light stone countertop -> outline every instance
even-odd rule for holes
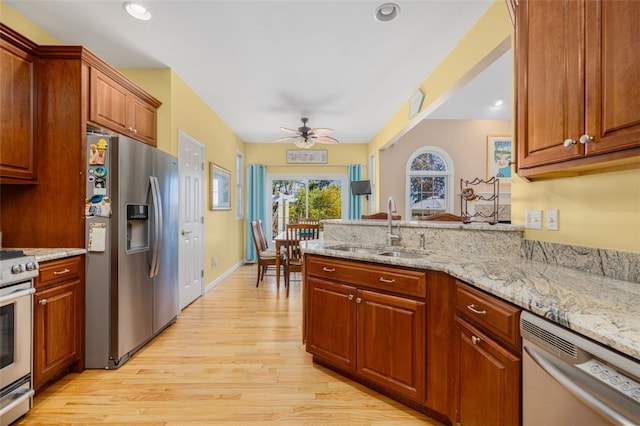
[[[73,256],[86,254],[86,249],[78,248],[22,248],[22,249],[26,255],[32,255],[36,257],[36,261],[41,262],[49,261]]]
[[[566,327],[640,361],[640,284],[619,280],[563,267],[523,259],[516,253],[510,257],[483,256],[478,254],[463,256],[458,253],[413,250],[427,255],[420,258],[397,258],[365,253],[350,252],[330,249],[341,245],[358,246],[352,242],[313,240],[302,243],[303,251],[307,253],[407,267],[445,272],[465,282]]]

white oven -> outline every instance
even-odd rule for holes
[[[0,255],[0,426],[8,425],[27,412],[31,407],[34,392],[31,385],[32,351],[32,338],[33,296],[34,292],[33,279],[38,273],[38,266],[33,257],[24,255],[20,252],[15,252],[10,259],[1,258],[8,253],[3,251]]]

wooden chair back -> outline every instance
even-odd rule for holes
[[[286,226],[287,248],[287,262],[301,262],[302,256],[299,242],[303,240],[311,240],[319,238],[319,224],[305,224],[299,223],[297,224],[289,224]]]

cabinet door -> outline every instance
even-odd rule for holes
[[[640,43],[640,27],[638,23],[640,16],[640,4],[637,0],[586,2],[586,53],[587,57],[586,78],[587,121],[586,125],[587,133],[595,139],[587,145],[587,155],[604,153],[632,148],[640,146],[640,56],[638,50]]]
[[[132,94],[127,105],[129,118],[128,122],[130,127],[129,131],[133,132],[132,138],[133,137],[153,146],[157,145],[156,136],[157,121],[156,118],[156,109]]]
[[[0,137],[2,154],[0,158],[0,177],[3,182],[35,182],[37,178],[37,155],[34,143],[35,106],[34,97],[34,57],[3,40],[0,40],[0,112]]]
[[[357,371],[362,376],[400,394],[424,404],[425,384],[425,303],[409,299],[359,289],[356,300],[358,314],[357,349]]]
[[[81,358],[81,320],[78,314],[78,306],[80,306],[80,280],[74,280],[37,292],[35,296],[34,307],[34,387],[37,389],[47,381]]]
[[[90,96],[89,117],[90,121],[116,131],[127,134],[128,121],[127,110],[127,98],[129,94],[128,90],[115,82],[105,74],[94,68],[90,68]]]
[[[566,139],[578,140],[584,131],[584,83],[582,34],[584,25],[582,16],[583,2],[574,0],[554,1],[522,1],[518,5],[516,27],[517,117],[518,169],[560,162],[583,157],[584,145],[577,143],[565,148],[564,143]]]
[[[468,323],[456,316],[455,321],[456,349],[455,348],[457,394],[456,392],[457,420],[463,426],[483,426],[490,425],[497,426],[518,425],[520,421],[520,378],[521,358],[512,354],[486,335]]]
[[[307,351],[344,369],[355,371],[356,355],[356,306],[355,301],[356,291],[355,287],[330,282],[313,278],[308,278],[306,284],[308,289],[307,340]]]

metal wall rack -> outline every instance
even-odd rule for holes
[[[494,224],[498,223],[499,188],[499,179],[494,177],[490,178],[492,179],[486,180],[478,178],[471,180],[460,179],[461,214],[463,224],[464,223],[471,223],[473,218],[479,217],[481,218],[490,219],[487,223]],[[493,211],[489,214],[481,212],[475,212],[471,215],[468,211],[468,202],[489,201],[493,203]],[[481,184],[492,185],[493,189],[493,195],[487,196],[479,195],[473,187]]]

